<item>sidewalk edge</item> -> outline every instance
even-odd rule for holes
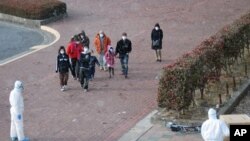
[[[153,127],[153,124],[151,122],[151,117],[155,115],[158,111],[156,110],[154,110],[143,119],[137,123],[137,124],[121,137],[118,141],[136,141],[141,137]]]

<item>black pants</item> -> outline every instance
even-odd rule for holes
[[[77,59],[76,64],[75,70],[76,78],[80,79],[80,63]]]
[[[81,87],[84,89],[88,89],[89,74],[89,69],[84,68],[80,68],[80,79]]]
[[[70,58],[70,64],[72,69],[72,73],[73,77],[76,77],[76,68],[77,58]]]
[[[108,67],[109,73],[110,78],[113,74],[114,77],[114,68],[112,67]]]

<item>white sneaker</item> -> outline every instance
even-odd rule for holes
[[[63,86],[64,90],[67,90],[67,85],[65,85]]]
[[[104,67],[104,71],[107,71],[108,70],[107,67]]]
[[[64,86],[62,86],[61,90],[63,93],[64,89]]]
[[[84,92],[87,92],[89,90],[85,89],[84,88]]]
[[[104,67],[100,66],[100,70],[103,70],[103,68]]]

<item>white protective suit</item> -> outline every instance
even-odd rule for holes
[[[23,94],[23,85],[21,81],[16,81],[15,84],[14,89],[11,91],[10,95],[9,100],[11,106],[10,110],[11,116],[11,123],[10,136],[12,140],[14,140],[18,139],[18,141],[25,141],[26,139],[24,135],[23,128],[23,116],[24,106],[22,92]]]
[[[216,118],[216,112],[213,108],[209,109],[208,114],[209,119],[205,121],[202,125],[201,130],[201,134],[204,140],[205,141],[223,141],[223,140],[225,136],[229,136],[229,129],[226,124],[226,123]]]

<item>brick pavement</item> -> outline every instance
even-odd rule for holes
[[[250,0],[187,0],[183,1],[171,0],[160,0],[156,1],[146,0],[107,0],[103,1],[95,0],[62,0],[68,3],[68,13],[69,17],[56,23],[49,24],[49,26],[59,31],[61,35],[61,39],[54,45],[16,61],[1,67],[0,71],[1,83],[0,88],[1,92],[0,99],[0,137],[1,141],[7,141],[9,134],[9,124],[10,122],[8,96],[13,84],[16,79],[22,79],[25,83],[25,133],[35,141],[100,141],[104,140],[115,141],[133,126],[132,125],[156,108],[156,97],[158,81],[154,78],[160,73],[161,67],[177,58],[186,51],[190,50],[225,25],[238,18],[250,8]],[[70,78],[69,83],[70,90],[64,93],[60,92],[59,87],[58,76],[54,73],[57,50],[60,45],[65,45],[73,34],[80,32],[83,28],[91,39],[91,47],[96,33],[101,29],[111,37],[113,46],[120,37],[122,32],[126,31],[133,42],[133,51],[130,57],[130,62],[129,79],[125,80],[119,75],[119,66],[118,59],[115,70],[116,76],[112,80],[108,79],[108,73],[97,71],[96,79],[90,83],[90,91],[86,94],[83,93],[78,83]],[[155,63],[154,54],[150,47],[150,32],[156,22],[159,22],[165,34],[164,38],[163,63]],[[197,138],[192,136],[190,139]]]

